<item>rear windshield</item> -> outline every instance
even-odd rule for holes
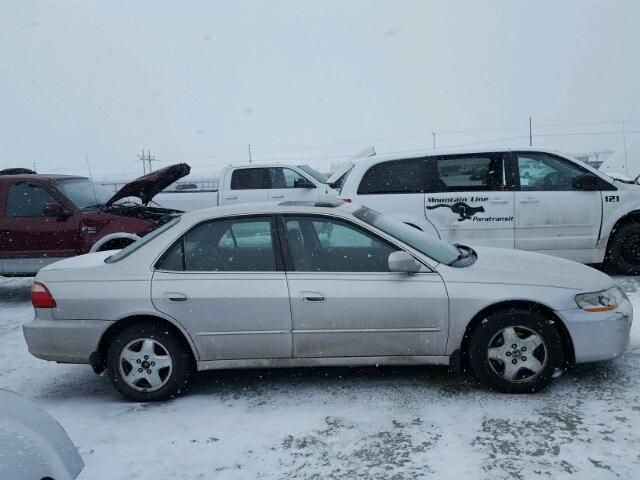
[[[179,222],[181,217],[177,216],[157,229],[151,232],[142,238],[134,242],[123,249],[118,251],[105,259],[105,263],[115,263],[125,258],[145,245],[158,236],[174,226]]]
[[[384,215],[367,207],[361,207],[352,214],[357,218],[379,229],[412,247],[431,258],[441,263],[448,265],[458,259],[460,253],[457,248],[450,244],[440,240],[389,216]]]

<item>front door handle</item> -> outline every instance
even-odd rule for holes
[[[509,201],[505,199],[491,199],[490,198],[489,203],[496,204],[504,204],[509,203]]]
[[[164,299],[169,302],[174,303],[184,302],[188,301],[188,297],[185,294],[177,292],[168,292],[163,295]]]
[[[533,197],[527,197],[520,200],[520,203],[538,203],[541,201],[537,198]]]
[[[326,297],[324,294],[316,292],[306,292],[306,291],[300,293],[300,298],[301,296],[302,301],[306,302],[317,303],[325,302],[326,301]]]
[[[224,199],[230,200],[237,199],[237,195],[228,195],[224,197],[226,198]]]
[[[272,198],[282,198],[285,196],[282,194],[278,194],[276,195],[272,195],[271,199]]]

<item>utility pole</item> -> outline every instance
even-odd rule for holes
[[[140,152],[142,153],[138,155],[138,160],[142,162],[143,170],[143,174],[146,174],[146,164],[145,166],[146,157],[144,149]]]
[[[248,148],[249,162],[250,166],[252,163],[252,157],[251,146],[252,145],[248,144]]]
[[[36,171],[36,163],[34,160],[33,165],[33,169],[32,169],[35,173]]]
[[[152,162],[158,161],[155,157],[151,155],[149,150],[147,150],[147,159],[149,167],[149,173],[151,173],[153,169],[152,168]]]
[[[626,132],[625,122],[623,119],[622,124],[623,145],[624,150],[625,168],[625,173],[628,177],[628,164],[627,153]]]
[[[436,147],[436,133],[434,132],[432,132],[433,148],[435,151]]]
[[[529,120],[529,134],[530,146],[532,146],[532,118],[530,115]]]

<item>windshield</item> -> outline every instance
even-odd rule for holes
[[[361,207],[352,214],[357,218],[379,229],[412,247],[431,258],[437,261],[448,265],[459,259],[460,252],[455,246],[440,240],[389,216],[384,215],[367,207]]]
[[[142,238],[132,243],[123,249],[106,258],[104,263],[115,263],[127,257],[145,245],[149,243],[149,242],[174,226],[179,222],[181,217],[179,216],[174,218],[162,226],[151,232]]]
[[[90,207],[106,203],[113,195],[107,188],[88,179],[64,179],[56,182],[56,185],[61,192],[80,209],[84,209]]]
[[[314,178],[316,180],[322,183],[327,183],[328,177],[328,176],[306,165],[298,165],[298,168]]]

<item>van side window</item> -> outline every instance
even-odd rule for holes
[[[480,191],[508,190],[508,185],[506,171],[506,154],[473,154],[471,155],[460,155],[434,158],[435,168],[429,182],[429,192]]]
[[[59,203],[49,192],[39,185],[27,182],[19,182],[11,185],[8,195],[5,211],[6,215],[10,217],[42,217],[45,205],[51,203]]]
[[[520,189],[527,191],[566,191],[573,190],[573,179],[588,172],[576,165],[552,155],[534,152],[528,152],[526,153],[518,153],[518,163],[520,182]]]
[[[265,189],[269,188],[267,174],[267,169],[263,168],[244,168],[240,169],[237,169],[232,172],[230,189],[235,190]]]
[[[426,167],[424,159],[408,159],[384,162],[371,166],[363,177],[359,186],[357,193],[361,195],[372,194],[394,194],[425,193],[425,169]]]

